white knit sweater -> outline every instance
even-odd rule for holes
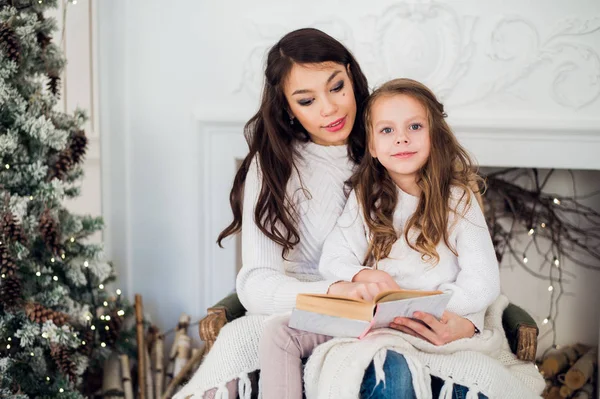
[[[254,219],[254,211],[262,183],[261,171],[257,166],[257,159],[253,161],[247,174],[244,191],[242,239],[242,268],[237,278],[237,292],[242,303],[249,313],[258,314],[272,314],[290,311],[294,307],[297,293],[326,293],[329,287],[334,281],[323,280],[318,271],[318,266],[324,241],[333,228],[345,205],[344,182],[352,175],[353,163],[348,157],[346,145],[338,146],[322,146],[309,142],[300,144],[296,147],[302,158],[296,160],[298,173],[293,172],[287,186],[287,195],[299,215],[297,225],[300,241],[287,255],[286,259],[282,259],[282,247],[265,236],[256,225]]]
[[[377,268],[390,274],[402,288],[418,290],[437,290],[448,291],[454,293],[446,309],[472,321],[477,328],[482,332],[485,311],[500,294],[499,269],[491,239],[483,213],[472,192],[470,206],[465,213],[466,202],[458,188],[451,189],[450,208],[457,211],[449,215],[449,244],[458,252],[458,257],[441,241],[436,248],[440,258],[436,265],[423,260],[420,253],[409,247],[403,232],[407,222],[416,210],[420,198],[410,195],[398,188],[398,202],[393,218],[394,227],[400,238],[393,244],[388,257],[378,262]],[[326,279],[351,281],[354,276],[366,267],[361,266],[368,249],[370,234],[361,208],[358,203],[355,192],[352,192],[336,226],[325,242],[320,263],[320,271]],[[415,228],[409,232],[409,239],[413,244],[418,234]]]

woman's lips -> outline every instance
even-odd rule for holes
[[[345,126],[346,118],[347,117],[343,117],[324,127],[327,131],[332,132],[336,132],[340,130]]]

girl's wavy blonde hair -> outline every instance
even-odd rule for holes
[[[457,256],[456,250],[448,244],[449,212],[456,212],[456,207],[462,203],[463,215],[467,212],[471,204],[471,192],[475,193],[477,200],[481,203],[479,188],[483,181],[477,173],[467,152],[459,143],[446,121],[443,106],[425,85],[410,79],[396,79],[386,83],[373,92],[366,102],[364,117],[368,144],[371,149],[373,143],[372,110],[380,99],[397,95],[406,95],[412,97],[423,105],[427,115],[431,146],[429,158],[418,173],[417,183],[421,190],[420,198],[416,211],[407,222],[403,233],[409,246],[422,254],[422,260],[436,264],[440,261],[436,248],[441,240]],[[393,226],[393,215],[398,202],[397,187],[387,171],[379,161],[371,156],[370,151],[366,151],[357,171],[351,180],[371,234],[371,241],[365,264],[371,260],[375,262],[388,256],[393,245],[399,237]],[[451,187],[458,187],[462,194],[458,202],[450,201]],[[414,227],[419,233],[414,243],[409,239],[408,234]],[[451,202],[456,204],[451,210]]]

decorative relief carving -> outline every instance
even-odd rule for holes
[[[323,30],[340,40],[354,51],[371,83],[376,84],[400,76],[413,78],[422,81],[431,87],[442,100],[451,101],[454,108],[465,107],[483,100],[517,98],[527,101],[526,97],[547,98],[564,107],[577,110],[594,103],[600,96],[600,59],[597,46],[592,47],[588,35],[600,32],[600,17],[584,18],[565,18],[560,20],[543,39],[536,24],[520,16],[503,16],[489,31],[490,20],[488,15],[470,16],[460,14],[451,6],[433,1],[397,3],[374,15],[360,17],[357,23],[335,17],[326,18],[309,25]],[[291,29],[287,26],[251,22],[256,44],[247,52],[241,78],[233,93],[246,92],[255,99],[260,92],[263,81],[263,70],[267,51],[279,38]],[[489,39],[478,42],[474,41],[476,22],[480,37],[489,34]],[[456,94],[458,84],[467,89]],[[539,93],[544,86],[548,92]]]
[[[505,62],[507,71],[490,82],[482,84],[482,88],[476,96],[461,105],[465,105],[507,91],[547,65],[554,66],[553,76],[549,93],[555,102],[565,107],[579,109],[594,102],[600,96],[600,58],[596,50],[578,41],[577,37],[600,31],[600,18],[587,19],[567,18],[560,20],[545,40],[541,40],[539,32],[533,23],[521,17],[508,16],[501,19],[492,30],[489,56],[493,61]]]
[[[387,80],[397,77],[408,77],[422,81],[428,85],[443,99],[448,96],[455,86],[466,74],[475,49],[472,40],[472,35],[475,19],[471,17],[459,17],[451,7],[438,3],[423,3],[419,4],[397,4],[383,11],[379,20],[374,44],[381,69],[378,73]]]

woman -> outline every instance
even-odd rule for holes
[[[258,369],[258,343],[266,316],[292,311],[297,293],[326,293],[349,296],[360,296],[361,291],[375,289],[371,284],[323,280],[318,271],[319,260],[323,243],[342,211],[346,201],[345,184],[365,152],[365,131],[362,119],[364,103],[369,93],[366,79],[352,54],[338,41],[317,29],[300,29],[284,36],[268,53],[261,107],[256,115],[246,124],[245,134],[250,149],[235,177],[230,199],[234,220],[219,236],[218,243],[228,236],[242,231],[242,268],[237,279],[237,292],[242,303],[251,315],[234,321],[224,327],[211,351],[190,383],[175,397],[182,398],[193,393],[195,397],[234,396],[238,392],[244,398],[253,389],[248,374]],[[474,335],[472,322],[452,314],[448,322],[436,331],[440,338],[455,339]],[[372,371],[366,375],[364,383],[375,396],[381,386],[373,383],[375,377]],[[408,374],[408,368],[394,363],[395,373]]]

